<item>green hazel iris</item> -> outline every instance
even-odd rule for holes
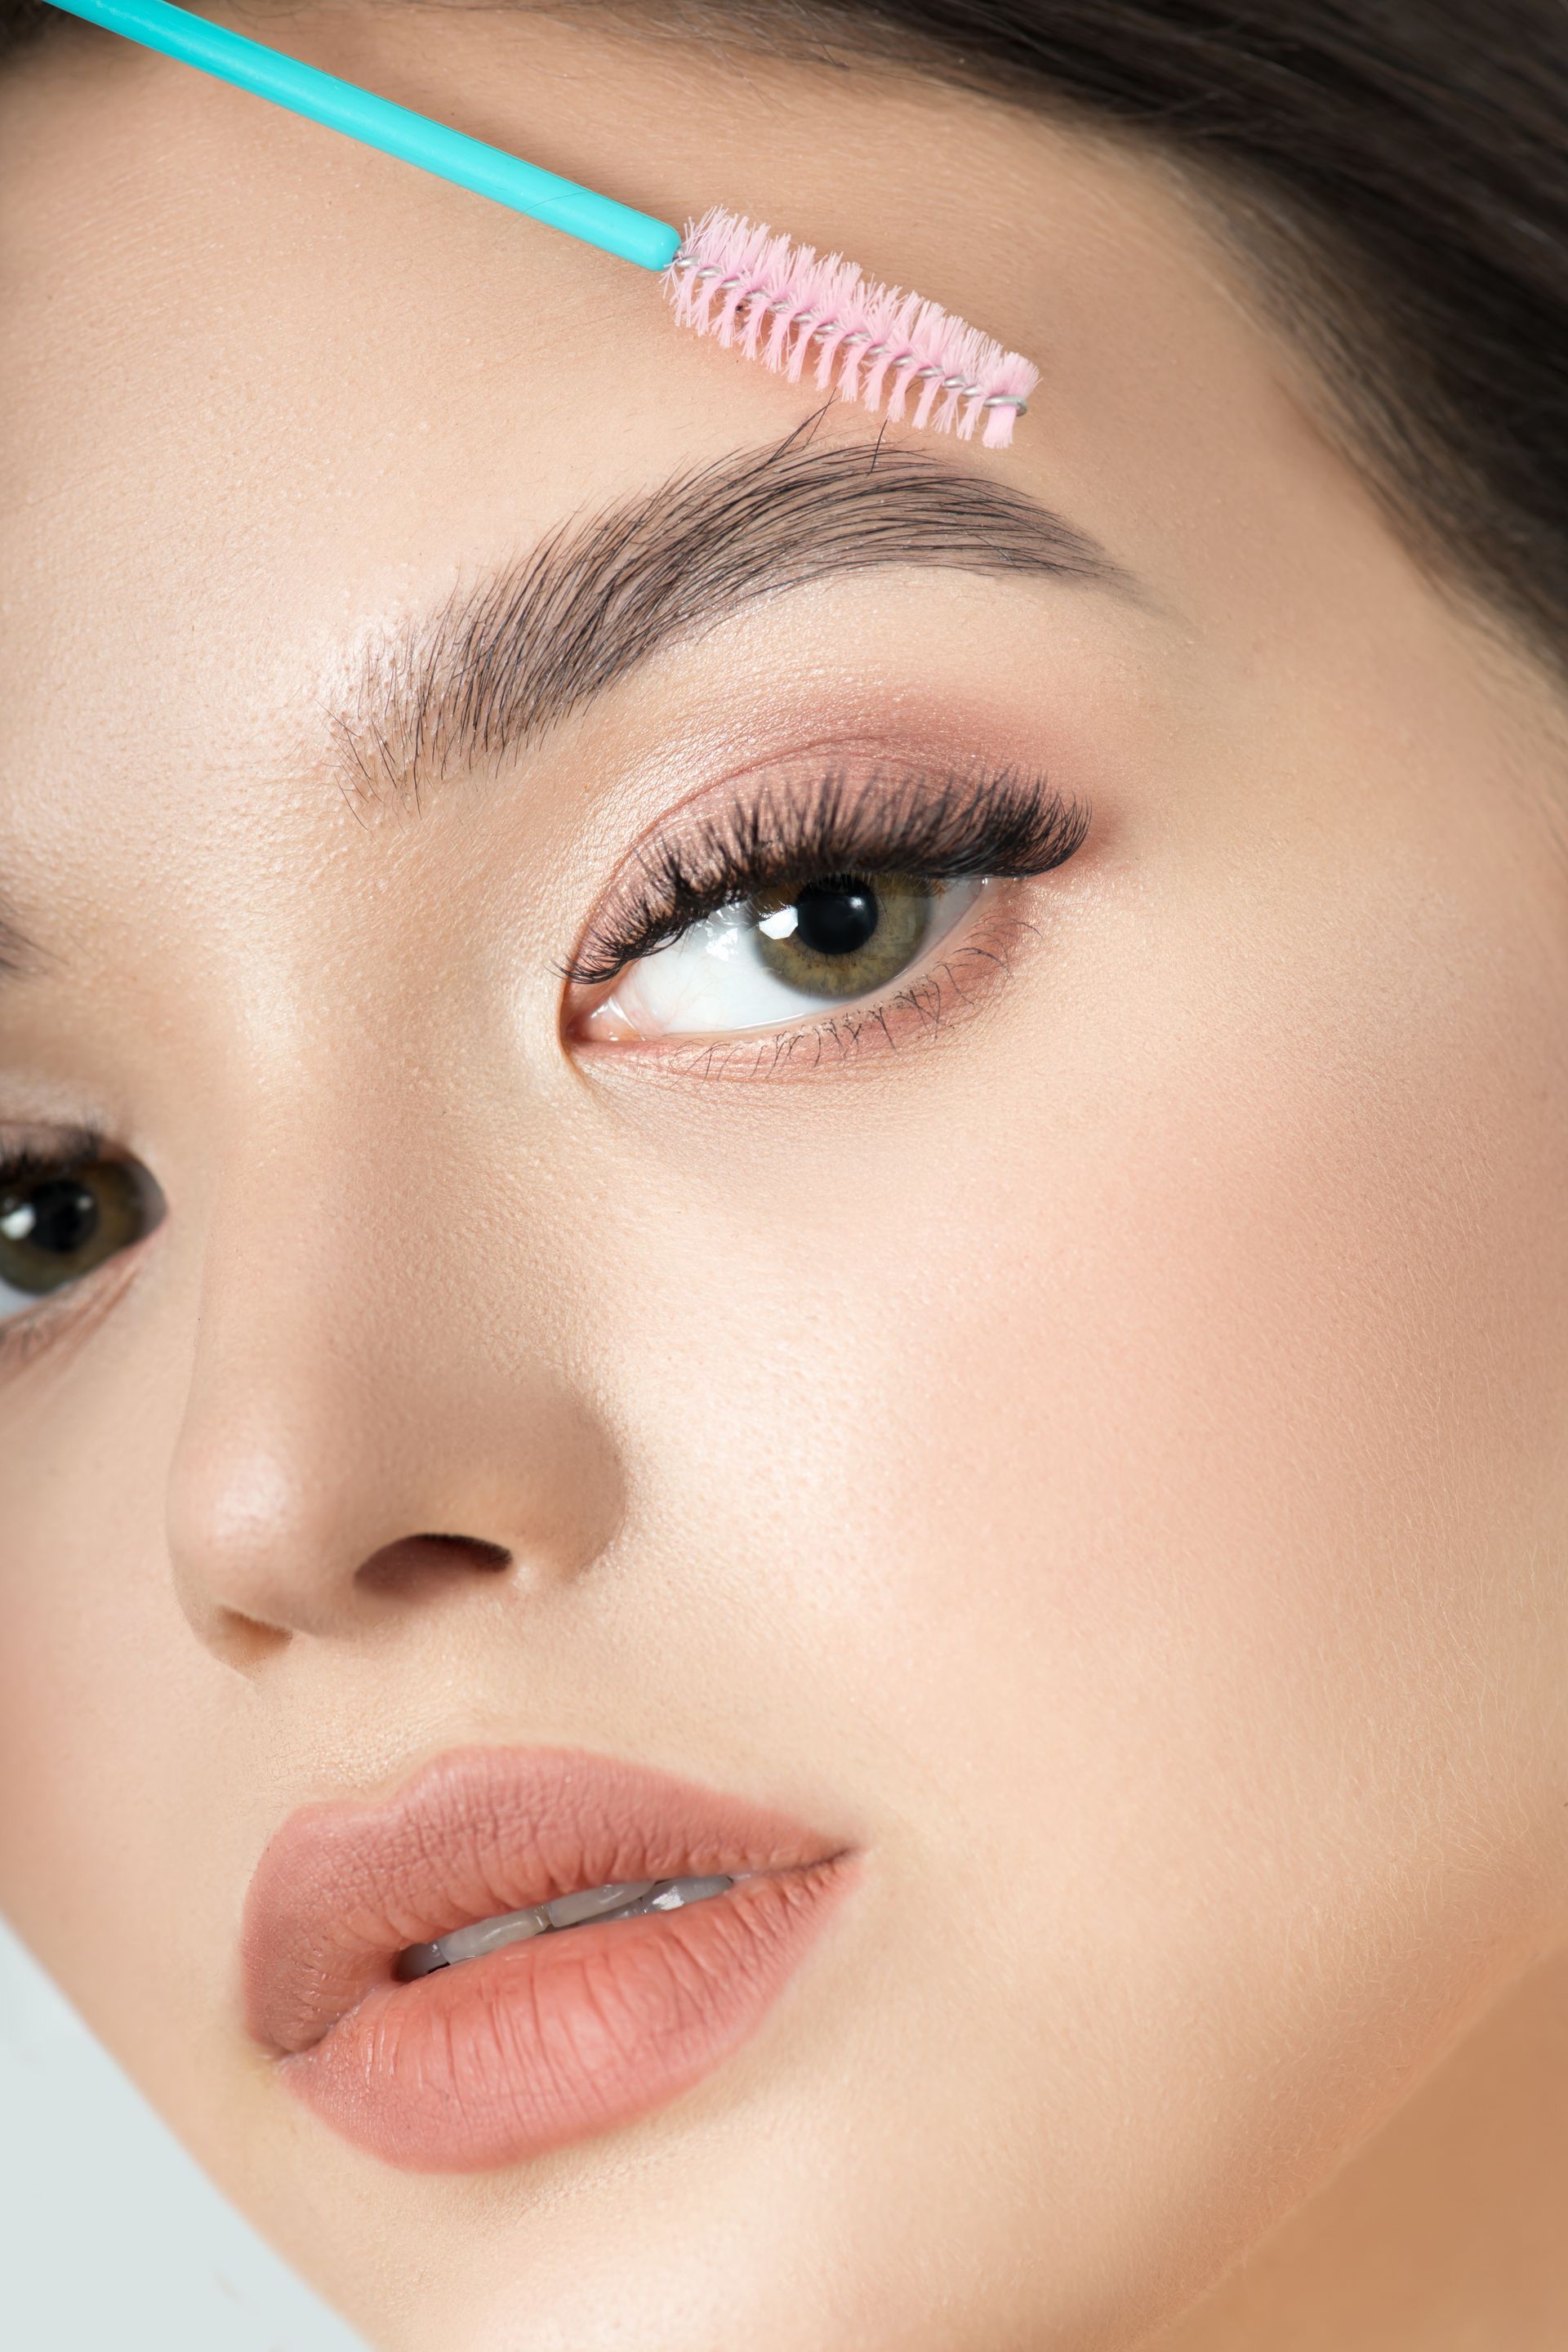
[[[0,1185],[0,1286],[26,1296],[45,1296],[95,1270],[110,1257],[140,1240],[153,1221],[144,1188],[132,1166],[119,1161],[97,1160],[28,1174]]]
[[[767,971],[801,994],[849,1000],[884,989],[908,968],[927,935],[940,884],[914,877],[841,875],[821,878],[807,885],[761,896],[752,901],[757,953]]]

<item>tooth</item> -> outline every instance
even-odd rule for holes
[[[438,1967],[473,1958],[544,1932],[550,1924],[541,1905],[484,1920],[455,1931],[430,1945],[412,1948],[403,1960],[403,1974],[422,1974]]]
[[[650,1896],[648,1907],[653,1910],[671,1910],[709,1899],[728,1890],[735,1883],[731,1876],[715,1875],[680,1879],[667,1882]]]
[[[667,1912],[710,1898],[729,1889],[734,1883],[732,1877],[717,1875],[668,1880],[654,1883],[647,1894],[619,1916],[630,1917],[657,1911]]]
[[[557,1929],[569,1927],[622,1908],[647,1895],[658,1882],[616,1883],[555,1898],[542,1906],[550,1926]]]
[[[398,1961],[397,1975],[404,1980],[415,1979],[450,1965],[476,1958],[548,1931],[563,1929],[595,1919],[638,1916],[654,1911],[668,1912],[709,1899],[728,1890],[735,1882],[731,1876],[717,1875],[660,1881],[616,1883],[582,1891],[459,1928],[438,1940],[408,1948]]]

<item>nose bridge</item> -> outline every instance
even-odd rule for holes
[[[539,1239],[517,1213],[465,1213],[460,1157],[444,1120],[441,1166],[433,1169],[412,1123],[361,1090],[352,1114],[269,1117],[227,1146],[204,1222],[195,1348],[185,1408],[170,1469],[167,1534],[176,1585],[193,1624],[218,1647],[239,1624],[291,1634],[344,1634],[384,1613],[389,1600],[434,1591],[431,1579],[386,1571],[434,1538],[468,1547],[449,1557],[507,1557],[529,1576],[570,1574],[596,1556],[620,1516],[620,1474],[609,1435],[542,1335],[562,1328],[541,1293],[551,1275]],[[471,1183],[489,1190],[484,1171],[472,1162]]]

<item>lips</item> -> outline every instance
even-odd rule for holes
[[[437,1759],[384,1805],[331,1804],[296,1813],[267,1847],[249,1889],[241,1942],[246,2021],[291,2091],[342,2136],[397,2167],[468,2172],[520,2162],[634,2119],[689,2088],[750,2035],[779,1996],[852,1876],[847,1845],[778,1814],[629,1764],[578,1751],[470,1748]],[[725,1893],[675,1912],[595,1921],[509,1947],[410,1982],[397,1978],[401,1955],[475,1923],[601,1885],[725,1875],[740,1882]]]

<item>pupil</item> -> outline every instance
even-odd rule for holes
[[[64,1178],[43,1181],[32,1190],[25,1202],[28,1226],[23,1237],[32,1248],[68,1257],[83,1249],[95,1232],[99,1219],[99,1205],[92,1192],[80,1183]]]
[[[805,887],[795,900],[797,942],[809,952],[829,957],[845,957],[864,949],[877,930],[879,914],[876,893],[867,881],[847,877],[835,877]]]

